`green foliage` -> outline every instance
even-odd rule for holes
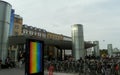
[[[108,50],[104,49],[102,50],[100,50],[100,55],[103,56],[104,54],[104,56],[108,55]]]

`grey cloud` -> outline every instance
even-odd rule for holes
[[[120,21],[119,23],[120,17],[120,11],[119,7],[120,7],[119,3],[120,1],[118,0],[23,0],[25,1],[17,0],[5,0],[7,1],[11,3],[12,3],[13,7],[19,15],[21,15],[24,19],[24,23],[45,29],[52,32],[56,32],[60,34],[63,34],[71,36],[71,25],[78,23],[80,23],[84,25],[84,35],[85,40],[108,40],[106,43],[112,43],[119,47],[119,42],[114,40],[119,40],[119,37],[118,39],[120,32],[119,33],[120,25]],[[99,41],[101,42],[103,41]]]

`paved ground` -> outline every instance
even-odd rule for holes
[[[12,69],[1,69],[0,71],[0,75],[25,75],[24,69],[22,68],[23,69],[18,68],[14,68]],[[69,73],[55,73],[52,75],[77,75],[79,74],[75,74],[71,73],[73,74]],[[48,75],[48,72],[46,71],[45,70],[44,75]]]
[[[0,71],[0,75],[24,75],[24,70],[22,69],[14,68],[12,69],[1,69]]]
[[[54,72],[53,75],[80,75],[77,73],[60,73]],[[44,75],[48,75],[48,72],[44,72]]]
[[[19,69],[21,68],[11,68],[13,69],[9,68],[11,69],[1,69],[0,71],[0,75],[25,75],[25,73],[24,68]],[[54,72],[53,75],[80,75],[77,73],[60,73]],[[45,70],[44,75],[48,75],[48,72],[46,71]],[[88,74],[79,74],[82,75],[90,75]]]

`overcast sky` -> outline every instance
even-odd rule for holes
[[[76,24],[83,24],[84,32],[84,37],[85,41],[92,41],[96,40],[100,41],[100,48],[107,48],[107,44],[113,44],[113,48],[117,47],[120,48],[120,7],[120,0],[3,0],[9,2],[12,6],[13,9],[15,9],[15,13],[20,15],[24,18],[23,19],[24,24],[29,24],[27,25],[34,26],[40,28],[46,29],[48,31],[60,34],[65,34],[63,35],[71,36],[71,25]]]

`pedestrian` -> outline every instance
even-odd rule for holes
[[[115,75],[118,75],[119,68],[119,64],[116,64],[115,67]]]
[[[53,64],[50,64],[49,69],[49,74],[47,75],[53,75],[54,69],[54,68]]]
[[[5,65],[8,67],[6,68],[10,68],[11,67],[10,62],[10,57],[7,57],[5,60]]]
[[[22,59],[20,59],[19,64],[19,68],[23,67],[22,66]]]

